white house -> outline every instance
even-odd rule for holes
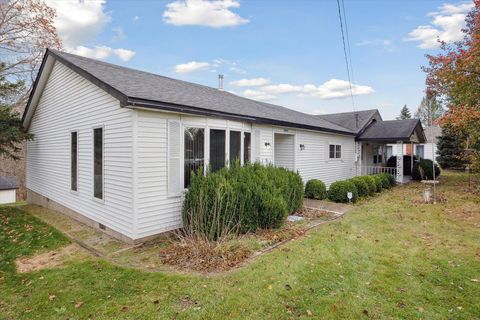
[[[438,157],[437,153],[437,149],[438,137],[441,136],[442,131],[440,126],[435,125],[431,126],[425,127],[424,131],[426,138],[425,143],[415,144],[415,148],[411,145],[405,144],[403,150],[403,155],[412,155],[412,154],[421,158],[433,160]],[[387,157],[394,156],[397,154],[395,145],[387,145]]]
[[[209,166],[213,170],[228,165],[231,161],[268,163],[298,171],[305,182],[313,178],[320,179],[328,185],[335,181],[371,172],[364,168],[382,168],[385,156],[377,163],[373,163],[373,153],[384,152],[386,143],[424,142],[423,130],[419,122],[383,122],[377,110],[321,116],[309,115],[279,106],[251,100],[212,88],[156,75],[53,50],[47,50],[23,117],[24,125],[36,138],[27,144],[26,169],[26,184],[28,201],[57,210],[128,242],[140,241],[163,232],[182,227],[181,212],[184,191],[189,185],[191,171]],[[403,172],[400,163],[393,173],[401,182]]]

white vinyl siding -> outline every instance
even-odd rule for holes
[[[29,131],[34,134],[35,140],[27,142],[26,171],[26,185],[29,189],[129,237],[134,237],[133,224],[134,218],[132,192],[133,188],[132,169],[132,110],[120,107],[119,101],[107,93],[59,62],[55,62],[53,68],[33,117]],[[104,126],[104,202],[96,201],[93,196],[93,127]],[[70,169],[71,131],[78,131],[78,192],[71,192],[71,173]]]
[[[168,120],[168,192],[170,196],[179,196],[182,191],[182,182],[179,178],[181,174],[181,154],[182,150],[181,141],[181,135],[182,133],[180,121],[176,120]]]
[[[283,134],[275,133],[274,138],[274,162],[275,166],[282,167],[291,170],[295,170],[295,155],[294,146],[295,136],[291,134]]]

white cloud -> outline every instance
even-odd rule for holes
[[[461,30],[464,28],[466,15],[474,6],[473,2],[464,2],[457,4],[444,4],[438,8],[440,10],[426,14],[434,18],[429,25],[420,25],[409,33],[409,37],[404,40],[409,41],[415,41],[420,42],[419,47],[425,49],[437,48],[440,45],[438,41],[452,42],[461,40],[464,35]]]
[[[253,90],[248,89],[248,90],[243,91],[243,95],[248,98],[256,100],[261,100],[266,101],[274,99],[276,97],[273,95],[271,95],[261,91]]]
[[[131,19],[135,22],[137,21],[141,18],[137,15],[136,15]]]
[[[118,49],[113,49],[113,53],[120,58],[120,59],[124,61],[129,61],[137,53],[131,50],[120,48],[116,48]]]
[[[372,40],[366,40],[356,43],[357,46],[362,46],[375,45],[379,45],[388,46],[392,45],[392,41],[388,39],[374,39]]]
[[[167,10],[163,14],[164,21],[167,23],[179,26],[188,25],[198,25],[216,28],[229,27],[241,25],[250,22],[248,20],[231,11],[231,9],[240,7],[240,2],[233,0],[215,0],[211,1],[207,0],[177,0],[167,4]]]
[[[87,47],[83,46],[77,46],[74,48],[69,48],[67,51],[71,53],[79,55],[90,58],[102,60],[110,57],[113,55],[119,58],[124,61],[129,61],[136,53],[130,50],[120,48],[116,49],[112,49],[111,47],[105,46],[96,46],[92,48]]]
[[[349,81],[335,79],[331,79],[320,85],[316,86],[311,84],[307,84],[303,86],[303,93],[316,97],[323,99],[330,99],[347,97],[351,95],[350,89],[350,85]],[[352,95],[362,95],[369,94],[374,92],[373,88],[368,86],[353,84],[351,84]]]
[[[176,73],[188,73],[207,69],[210,65],[208,62],[202,62],[193,61],[183,64],[179,64],[175,66],[173,68]]]
[[[105,27],[112,19],[110,13],[105,12],[105,0],[91,1],[67,0],[46,0],[46,4],[56,10],[56,16],[54,20],[54,24],[63,43],[64,50],[68,52],[96,59],[106,59],[112,56],[116,56],[124,61],[128,61],[136,54],[134,51],[122,48],[113,48],[103,45],[97,45],[93,47],[88,47],[84,44],[90,42],[103,31]],[[126,37],[121,27],[117,27],[112,29],[116,34],[113,40],[121,40]]]
[[[289,93],[302,92],[303,88],[302,86],[293,85],[289,84],[280,84],[276,85],[271,85],[262,87],[261,90],[267,92],[276,94]]]
[[[110,22],[111,18],[110,14],[104,11],[105,0],[93,1],[63,0],[46,0],[47,5],[55,9],[57,15],[54,21],[54,25],[65,46],[72,47],[85,44],[99,34],[103,30],[104,26]]]
[[[262,86],[266,85],[270,83],[270,80],[265,78],[254,78],[250,79],[242,79],[230,82],[230,84],[239,87],[247,87],[258,86]]]

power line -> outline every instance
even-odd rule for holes
[[[344,0],[340,0],[342,1],[343,15],[345,27],[345,31],[347,44],[348,54],[349,58],[350,68],[352,83],[355,83],[354,70],[352,61],[352,57],[350,48],[349,33],[347,19],[345,7],[344,2]]]
[[[345,35],[343,25],[342,15],[341,11],[340,0],[337,0],[338,13],[339,17],[341,31],[343,46],[344,55],[347,71],[347,75],[349,83],[349,86],[352,104],[353,111],[355,111],[355,106],[354,99],[353,95],[352,82],[350,74],[350,70],[349,61],[347,53],[347,47],[345,41]]]

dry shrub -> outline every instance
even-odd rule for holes
[[[251,242],[245,241],[241,238],[228,240],[210,241],[202,238],[188,237],[183,237],[160,250],[160,257],[163,263],[175,266],[181,269],[203,272],[225,271],[231,269],[250,257],[254,253],[255,249]]]
[[[297,215],[303,217],[307,219],[316,219],[325,217],[329,217],[333,215],[332,213],[318,209],[312,208],[303,207],[295,213]]]
[[[270,244],[274,244],[280,242],[297,238],[305,234],[306,231],[305,224],[301,223],[286,223],[282,228],[273,230],[274,229],[266,229],[257,231],[256,236],[262,241],[266,241]]]

